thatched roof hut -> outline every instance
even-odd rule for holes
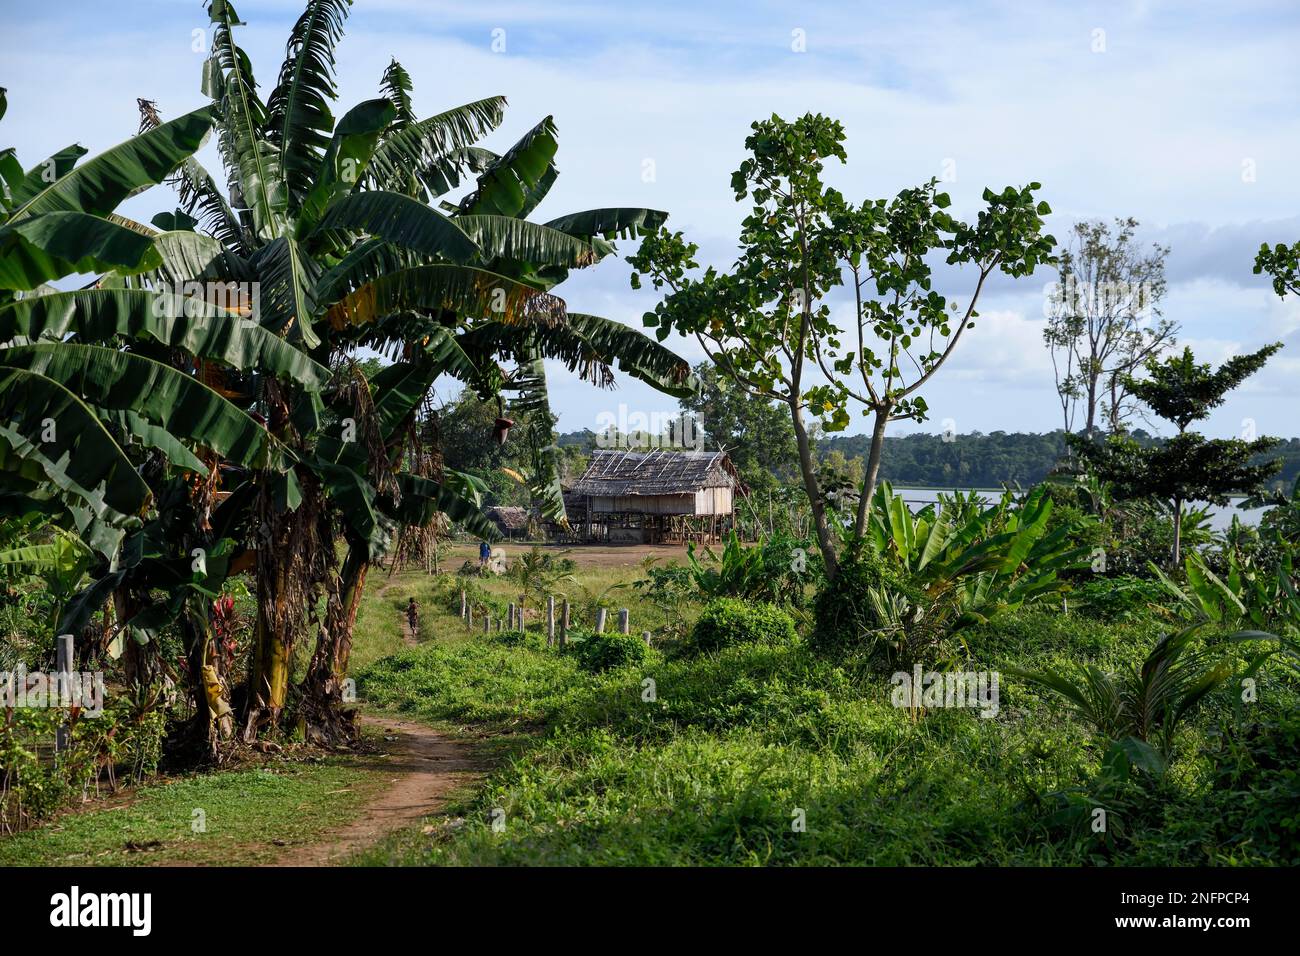
[[[514,537],[526,534],[529,528],[531,519],[530,513],[527,508],[516,506],[494,506],[486,509],[485,516],[496,524],[499,530],[507,537]]]

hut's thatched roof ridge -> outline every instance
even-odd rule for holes
[[[592,454],[587,470],[570,490],[576,494],[592,496],[645,496],[693,493],[703,488],[716,487],[733,487],[743,494],[746,490],[728,456],[723,452],[667,450],[633,451],[597,449]]]
[[[486,509],[486,516],[497,523],[503,531],[522,531],[527,529],[529,522],[529,512],[526,508],[517,506],[494,506]]]

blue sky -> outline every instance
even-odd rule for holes
[[[700,244],[706,262],[727,265],[743,210],[727,186],[752,120],[819,110],[844,121],[850,162],[828,176],[852,200],[876,198],[955,169],[947,187],[959,212],[974,214],[981,189],[1037,180],[1054,211],[1048,227],[1060,238],[1077,218],[1133,216],[1142,222],[1142,238],[1171,246],[1165,309],[1202,360],[1216,360],[1281,339],[1288,348],[1214,415],[1206,431],[1233,435],[1249,417],[1263,434],[1300,435],[1300,302],[1279,300],[1250,267],[1259,243],[1300,239],[1300,9],[1293,3],[908,3],[697,3],[436,2],[358,0],[339,51],[341,105],[372,97],[389,57],[397,57],[414,77],[416,111],[423,116],[492,93],[509,97],[508,121],[485,145],[503,149],[545,115],[554,114],[561,136],[559,180],[538,216],[608,205],[646,205],[670,211],[672,225]],[[132,2],[105,14],[102,2],[22,6],[0,2],[0,84],[8,88],[10,106],[0,136],[28,166],[74,140],[97,151],[135,132],[135,97],[154,98],[168,117],[202,105],[195,37],[207,19],[198,0]],[[933,432],[950,418],[958,431],[1045,430],[1060,424],[1048,357],[1041,342],[1043,288],[1050,275],[996,283],[982,301],[983,318],[927,393]],[[592,427],[602,411],[671,411],[674,401],[625,379],[614,393],[599,392],[555,370],[552,396],[564,430]],[[632,292],[625,263],[610,260],[569,280],[562,292],[573,307],[635,324],[655,302],[652,291]],[[299,2],[237,2],[247,26],[239,34],[265,90],[272,85]],[[143,219],[174,204],[160,188],[130,201],[124,211]],[[681,341],[679,351],[695,360],[699,350]],[[210,145],[203,159],[218,166]]]

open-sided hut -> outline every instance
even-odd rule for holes
[[[585,540],[630,543],[715,542],[733,527],[737,496],[748,493],[729,457],[723,452],[666,450],[635,451],[596,449],[583,476],[566,491],[566,505],[571,522]]]

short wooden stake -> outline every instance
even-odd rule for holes
[[[643,641],[647,646],[651,646],[651,631],[648,630],[643,632]]]
[[[562,611],[559,638],[559,646],[562,650],[566,645],[567,641],[567,635],[570,625],[570,605],[569,601],[566,597],[562,603]]]
[[[547,597],[546,623],[547,641],[547,647],[555,645],[555,600],[553,595]]]
[[[607,612],[605,608],[599,608],[596,615],[595,632],[597,634],[603,634],[606,622]]]
[[[628,609],[624,608],[619,611],[619,615],[618,624],[620,633],[625,635],[630,633],[630,628],[629,613]]]

